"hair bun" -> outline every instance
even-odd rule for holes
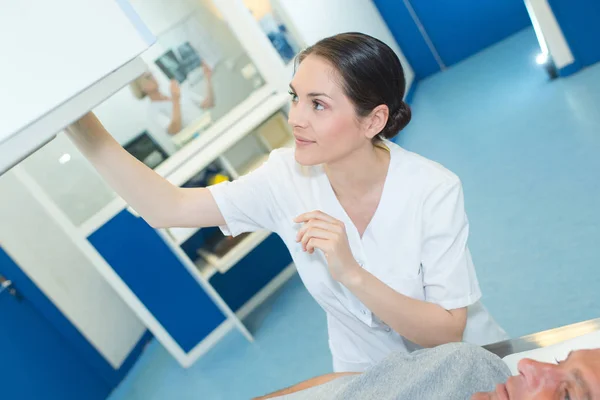
[[[407,126],[411,119],[411,110],[409,106],[406,102],[402,101],[400,105],[396,111],[392,113],[389,117],[386,125],[379,135],[386,139],[390,139],[394,137],[403,129]]]

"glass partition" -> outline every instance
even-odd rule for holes
[[[157,38],[157,43],[142,55],[148,66],[147,72],[94,110],[107,129],[125,146],[145,135],[145,140],[155,148],[156,152],[150,161],[154,165],[159,154],[165,153],[169,156],[198,137],[220,119],[264,85],[264,80],[211,1],[176,1],[159,0],[149,1],[131,0],[132,5]]]
[[[256,106],[243,105],[249,102],[260,104],[265,87],[265,81],[223,18],[210,0],[129,0],[132,5],[157,38],[157,43],[141,56],[148,65],[148,71],[131,84],[116,93],[93,110],[110,133],[134,156],[152,168],[156,168],[183,148],[190,145],[219,121],[227,119],[228,113],[241,105],[250,112]],[[79,226],[100,211],[117,197],[64,135],[59,135],[56,139],[35,153],[21,164],[75,225]]]

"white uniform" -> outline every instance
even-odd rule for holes
[[[182,129],[190,125],[204,114],[205,111],[201,108],[201,104],[204,99],[203,97],[193,92],[181,90],[180,103],[181,123]],[[173,105],[172,100],[165,100],[161,101],[150,101],[149,114],[150,117],[165,133],[172,121],[172,115]]]
[[[365,269],[398,292],[416,299],[438,304],[448,310],[469,306],[468,319],[464,335],[464,341],[481,345],[507,339],[507,335],[494,321],[480,302],[481,293],[467,244],[468,222],[465,214],[462,187],[458,178],[440,165],[408,151],[386,140],[391,156],[389,169],[379,205],[362,238],[337,199],[322,166],[302,167],[294,160],[294,149],[275,150],[261,168],[235,181],[212,186],[211,191],[227,223],[223,233],[234,235],[265,228],[279,234],[290,251],[300,276],[308,290],[327,313],[330,347],[336,372],[361,371],[378,362],[394,351],[412,351],[420,347],[405,339],[387,326],[345,287],[331,278],[323,255],[319,250],[311,255],[302,251],[301,245],[295,241],[298,226],[293,223],[294,217],[309,211],[320,210],[345,223],[350,246],[356,260]]]

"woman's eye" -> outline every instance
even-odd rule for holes
[[[315,110],[319,111],[324,110],[324,106],[321,104],[315,101],[313,101],[313,106]]]
[[[293,102],[297,102],[298,100],[298,96],[293,92],[289,91],[288,93],[290,94],[292,101]]]

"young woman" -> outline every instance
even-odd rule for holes
[[[346,33],[322,40],[299,55],[297,71],[290,86],[292,104],[289,118],[296,140],[296,149],[275,150],[262,167],[237,180],[205,188],[185,189],[174,186],[128,155],[91,114],[85,117],[69,131],[71,138],[115,190],[154,227],[197,227],[220,226],[225,233],[233,235],[263,229],[275,231],[287,245],[306,287],[327,314],[330,347],[336,372],[362,371],[395,351],[408,351],[462,340],[481,345],[505,339],[507,335],[494,321],[479,301],[481,295],[467,243],[468,223],[465,213],[461,183],[455,175],[438,164],[403,149],[390,141],[410,120],[410,108],[403,102],[405,79],[399,59],[389,47],[377,39],[358,33]]]

